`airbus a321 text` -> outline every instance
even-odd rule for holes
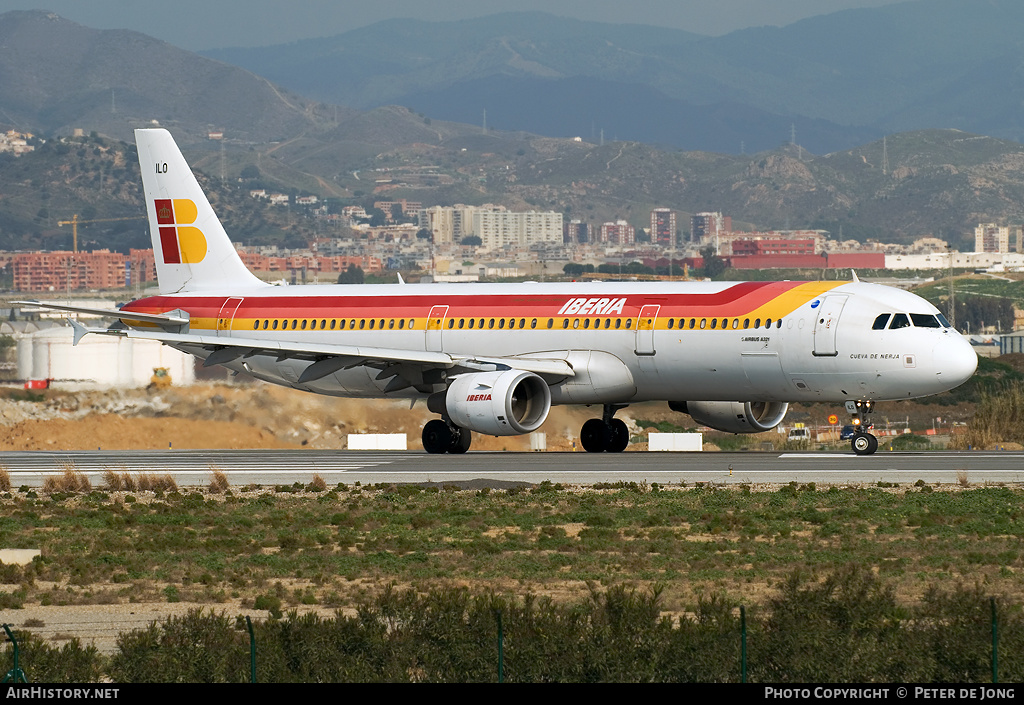
[[[423,398],[438,418],[427,422],[421,435],[428,453],[462,453],[470,448],[472,432],[494,435],[528,434],[542,426],[553,404],[596,405],[604,412],[583,425],[579,439],[588,452],[622,452],[630,442],[626,426],[614,413],[632,403],[661,400],[703,425],[726,432],[757,433],[777,427],[792,401],[845,403],[859,429],[851,441],[854,452],[867,455],[878,449],[868,421],[874,402],[934,395],[960,385],[974,373],[978,359],[972,349],[932,304],[906,291],[858,282],[745,282],[306,285],[281,287],[263,283],[246,269],[171,135],[163,129],[139,129],[136,138],[159,281],[159,295],[133,301],[117,311],[97,311],[120,319],[108,328],[86,328],[75,321],[75,342],[88,333],[153,339],[203,359],[205,365],[220,365],[274,383],[320,394],[372,398]],[[56,309],[97,313],[92,309],[39,304]]]

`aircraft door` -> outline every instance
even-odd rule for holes
[[[813,356],[837,356],[836,339],[838,320],[847,300],[848,296],[844,295],[832,295],[824,297],[819,307],[813,308],[815,319],[813,332],[814,340]]]
[[[229,337],[231,334],[233,320],[238,309],[244,298],[236,297],[229,297],[223,303],[218,314],[216,326],[216,335],[223,337]]]
[[[442,337],[444,321],[449,308],[447,305],[436,305],[431,308],[428,318],[425,332],[426,340],[424,350],[442,352]]]
[[[636,329],[635,352],[638,356],[653,356],[656,352],[654,345],[654,332],[656,320],[660,309],[660,305],[644,305],[641,310],[637,320]]]

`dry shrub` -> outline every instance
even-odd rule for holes
[[[968,478],[968,474],[967,469],[957,469],[956,474],[958,484],[963,487],[969,487],[970,483]]]
[[[230,484],[227,475],[221,470],[219,468],[213,467],[211,480],[209,484],[209,492],[217,494],[222,494],[228,491]]]
[[[0,465],[0,491],[7,492],[11,490],[11,480],[9,472],[6,466]]]
[[[310,488],[312,491],[319,492],[325,491],[327,488],[327,484],[325,480],[318,474],[314,474],[310,484]]]
[[[149,473],[144,473],[139,475],[137,483],[137,487],[139,491],[177,491],[178,487],[172,476],[168,474],[162,476]]]
[[[1019,381],[996,389],[983,391],[975,413],[964,432],[956,434],[951,438],[950,447],[954,449],[983,449],[996,447],[1003,442],[1024,443],[1024,385]]]
[[[43,491],[47,493],[62,492],[90,492],[92,489],[91,483],[85,475],[78,471],[70,468],[66,468],[61,476],[49,476],[44,480]]]
[[[119,474],[108,468],[104,472],[103,476],[105,487],[110,491],[119,491],[123,489],[123,482],[122,478]]]
[[[128,472],[119,473],[109,468],[104,471],[104,484],[109,491],[127,491],[129,492],[138,490],[136,479]]]

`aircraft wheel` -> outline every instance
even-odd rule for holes
[[[851,441],[851,446],[856,455],[869,455],[877,451],[878,443],[877,438],[871,434],[863,433],[856,433]]]
[[[608,437],[606,448],[607,452],[623,452],[629,444],[629,433],[626,424],[620,419],[612,419],[607,427]]]
[[[472,440],[472,433],[468,428],[456,427],[457,433],[453,434],[453,438],[448,450],[449,453],[456,454],[461,454],[465,453],[469,450]]]
[[[586,452],[603,452],[606,448],[609,437],[608,430],[602,419],[590,419],[583,424],[580,436],[581,444]]]
[[[447,452],[452,445],[453,441],[453,434],[447,423],[439,419],[434,419],[425,424],[422,434],[422,443],[424,448],[428,453],[435,454],[442,454]]]

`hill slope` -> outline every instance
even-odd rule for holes
[[[314,124],[313,107],[308,101],[289,94],[245,70],[195,55],[142,34],[121,30],[92,30],[50,13],[29,11],[0,14],[0,119],[27,131],[62,134],[83,127],[126,140],[131,139],[131,130],[156,118],[164,125],[177,126],[194,136],[209,128],[228,130],[239,140],[264,141],[290,136]]]
[[[530,13],[513,13],[453,22],[392,20],[332,37],[270,47],[208,51],[205,55],[243,66],[306,95],[329,102],[362,108],[397,103],[446,119],[479,124],[486,107],[489,124],[554,136],[587,135],[602,128],[621,139],[665,143],[686,149],[740,151],[741,141],[749,153],[773,148],[788,138],[790,125],[795,123],[799,141],[817,154],[846,149],[887,132],[949,127],[1011,139],[1024,138],[1024,117],[1020,112],[1020,68],[1024,63],[1024,4],[1011,0],[920,0],[818,16],[783,27],[759,27],[712,38],[656,27],[608,25]],[[534,98],[542,103],[529,126],[515,122]],[[580,103],[581,87],[599,87]],[[723,116],[735,123],[722,131]]]

